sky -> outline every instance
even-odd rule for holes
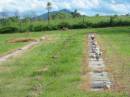
[[[0,0],[0,12],[5,11],[9,11],[13,12],[17,11],[21,13],[24,12],[29,12],[27,11],[36,12],[34,13],[39,14],[46,13],[46,6],[47,2],[51,2],[52,3],[52,7],[51,11],[54,11],[64,9],[68,9],[72,11],[76,9],[82,14],[87,15],[93,15],[97,14],[104,15],[113,15],[117,14],[120,15],[130,13],[130,0]]]

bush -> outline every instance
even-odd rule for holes
[[[34,31],[34,27],[35,26],[31,25],[28,27],[29,31]]]
[[[0,33],[3,34],[10,33],[14,33],[18,31],[18,28],[16,27],[10,27],[12,26],[8,27],[10,26],[6,27],[0,28]]]
[[[103,27],[107,27],[111,26],[109,21],[103,22],[105,21],[102,21],[98,23],[92,25],[92,27],[96,28]]]
[[[43,26],[42,25],[38,25],[33,28],[35,32],[36,31],[42,31],[43,30]]]
[[[91,28],[92,27],[92,23],[84,22],[85,23],[82,22],[77,24],[72,25],[72,29],[76,29],[85,28]]]
[[[66,22],[63,22],[59,24],[57,28],[60,29],[67,28],[71,28],[71,25],[70,24]]]

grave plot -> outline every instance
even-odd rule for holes
[[[90,88],[92,91],[96,91],[109,90],[112,88],[112,81],[110,79],[110,75],[111,77],[110,73],[105,71],[106,66],[102,57],[102,53],[98,44],[95,38],[95,35],[93,34],[89,34],[88,39],[88,43],[89,49],[88,54],[89,52],[89,66],[90,70],[89,74],[90,80]]]

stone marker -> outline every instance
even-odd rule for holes
[[[106,67],[103,60],[102,55],[102,53],[98,44],[96,40],[95,39],[95,35],[93,34],[89,34],[89,44],[88,42],[89,48],[89,52],[88,50],[89,54],[89,66],[91,71],[89,73],[91,85],[91,87],[90,87],[92,91],[99,91],[107,89],[110,89],[112,87],[112,83],[109,77],[109,73],[107,72],[105,72],[105,67]]]

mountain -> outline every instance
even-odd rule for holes
[[[66,9],[62,9],[62,10],[50,12],[50,14],[51,16],[56,14],[61,13],[71,14],[72,12],[71,11]],[[45,13],[39,16],[34,17],[34,18],[41,19],[48,19],[48,13]]]
[[[32,11],[24,11],[26,12],[19,13],[19,15],[21,18],[30,17],[33,17],[33,20],[34,19],[48,19],[48,13],[44,13],[44,14],[38,16],[34,16],[34,18],[33,15]],[[59,13],[62,13],[63,15],[63,13],[67,15],[71,15],[72,12],[70,10],[66,9],[61,9],[63,10],[55,11],[50,12],[51,17],[52,16],[55,15]],[[4,17],[2,16],[4,15],[6,17],[10,17],[15,15],[15,12],[5,11],[4,12],[0,12],[0,18]]]
[[[9,17],[14,16],[14,13],[9,11],[4,11],[6,12],[0,12],[0,18],[5,17]]]
[[[7,17],[12,17],[16,15],[16,13],[15,11],[2,11],[4,12],[0,12],[0,18],[4,17],[2,16]],[[32,17],[32,15],[33,15],[31,11],[24,11],[26,12],[23,12],[19,13],[21,12],[17,13],[17,15],[22,18],[28,17]]]

